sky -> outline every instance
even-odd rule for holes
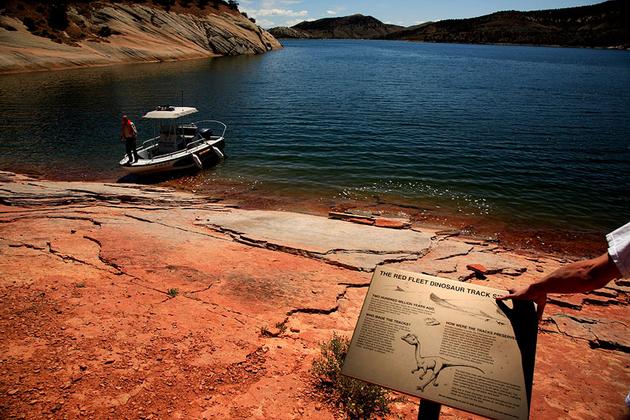
[[[329,17],[345,16],[358,13],[372,16],[386,23],[404,26],[409,26],[431,21],[458,18],[466,18],[478,16],[504,10],[516,10],[523,11],[581,6],[599,3],[604,0],[589,1],[585,0],[485,0],[481,1],[467,0],[309,0],[239,0],[239,9],[256,19],[258,25],[268,29],[277,26],[292,26],[305,20],[314,20]]]

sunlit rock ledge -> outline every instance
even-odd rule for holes
[[[328,405],[312,388],[309,370],[321,343],[334,333],[351,336],[375,267],[382,265],[505,289],[530,282],[567,262],[558,256],[507,250],[494,241],[462,237],[458,232],[402,223],[364,224],[312,215],[274,211],[246,210],[212,197],[155,186],[133,184],[47,181],[0,171],[0,319],[1,405],[4,416],[123,418],[336,418],[336,408]],[[589,295],[555,295],[548,304],[539,330],[531,418],[590,417],[624,417],[628,378],[628,282],[620,281]],[[410,418],[417,416],[417,398],[394,405],[392,415]],[[444,406],[441,413],[452,418],[470,418],[468,414]]]
[[[118,64],[122,63],[170,61],[208,57],[248,54],[259,54],[281,47],[280,43],[271,35],[241,14],[220,9],[211,9],[204,17],[191,14],[170,12],[149,6],[114,3],[97,6],[86,15],[81,15],[74,6],[69,6],[68,14],[71,23],[80,22],[92,35],[72,45],[54,42],[50,39],[32,34],[19,18],[0,15],[0,73],[20,72]]]

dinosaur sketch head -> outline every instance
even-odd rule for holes
[[[401,339],[411,345],[418,345],[419,343],[418,338],[416,335],[412,334],[408,334],[402,337],[401,338]]]

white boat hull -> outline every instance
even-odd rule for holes
[[[124,156],[120,163],[122,169],[131,174],[142,175],[156,174],[190,169],[194,168],[199,169],[199,168],[192,155],[196,155],[205,168],[210,162],[217,161],[222,158],[222,150],[224,147],[224,139],[220,138],[206,141],[192,148],[179,151],[166,155],[162,155],[151,158],[142,158],[143,150],[138,151],[141,157],[137,162],[132,163],[128,163],[128,157]],[[214,151],[213,148],[217,149],[221,152],[221,156]]]

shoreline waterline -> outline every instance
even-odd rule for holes
[[[605,231],[596,229],[589,230],[571,229],[541,223],[533,224],[529,221],[515,222],[499,215],[474,213],[460,208],[448,206],[448,200],[440,202],[427,199],[416,200],[391,194],[353,197],[329,190],[325,192],[305,189],[293,190],[263,183],[245,183],[216,179],[211,183],[200,183],[195,174],[166,181],[159,184],[181,190],[205,195],[236,205],[244,209],[286,211],[328,217],[330,212],[346,212],[361,214],[370,214],[385,217],[408,219],[414,227],[451,231],[455,234],[475,240],[482,240],[494,242],[506,248],[534,254],[551,254],[559,257],[576,258],[593,257],[606,251]]]
[[[200,182],[199,173],[177,174],[168,178],[129,179],[121,174],[120,178],[96,177],[87,177],[83,179],[70,178],[66,176],[44,175],[35,171],[25,171],[17,174],[43,181],[80,182],[111,184],[125,183],[166,187],[207,197],[211,201],[218,201],[247,210],[266,210],[306,214],[328,218],[330,212],[345,212],[408,220],[414,229],[442,230],[447,236],[459,236],[472,242],[493,242],[507,250],[525,253],[533,257],[553,257],[563,260],[593,257],[606,251],[605,232],[600,230],[571,230],[549,225],[514,222],[493,214],[470,214],[455,208],[449,208],[442,203],[426,200],[413,200],[395,195],[363,197],[342,197],[329,191],[325,194],[311,190],[290,191],[285,188],[277,188],[260,182],[246,183],[214,178],[212,183]]]
[[[505,214],[475,211],[480,209],[463,208],[447,198],[441,201],[428,199],[415,199],[390,193],[382,195],[372,194],[348,194],[341,188],[329,188],[322,190],[303,188],[296,189],[294,185],[276,185],[258,180],[224,179],[216,175],[214,168],[196,172],[168,174],[159,178],[142,178],[130,177],[120,170],[115,171],[118,177],[96,176],[85,173],[83,177],[56,172],[44,173],[34,168],[20,167],[17,173],[43,180],[57,181],[107,183],[126,183],[163,186],[207,196],[246,209],[284,211],[327,217],[331,211],[337,212],[342,211],[371,213],[385,217],[405,218],[416,225],[432,229],[453,230],[459,235],[476,240],[496,241],[506,248],[534,254],[541,253],[554,255],[560,258],[581,258],[598,256],[608,248],[605,238],[608,231],[600,228],[580,229],[540,221],[534,222],[528,218],[517,221]]]

